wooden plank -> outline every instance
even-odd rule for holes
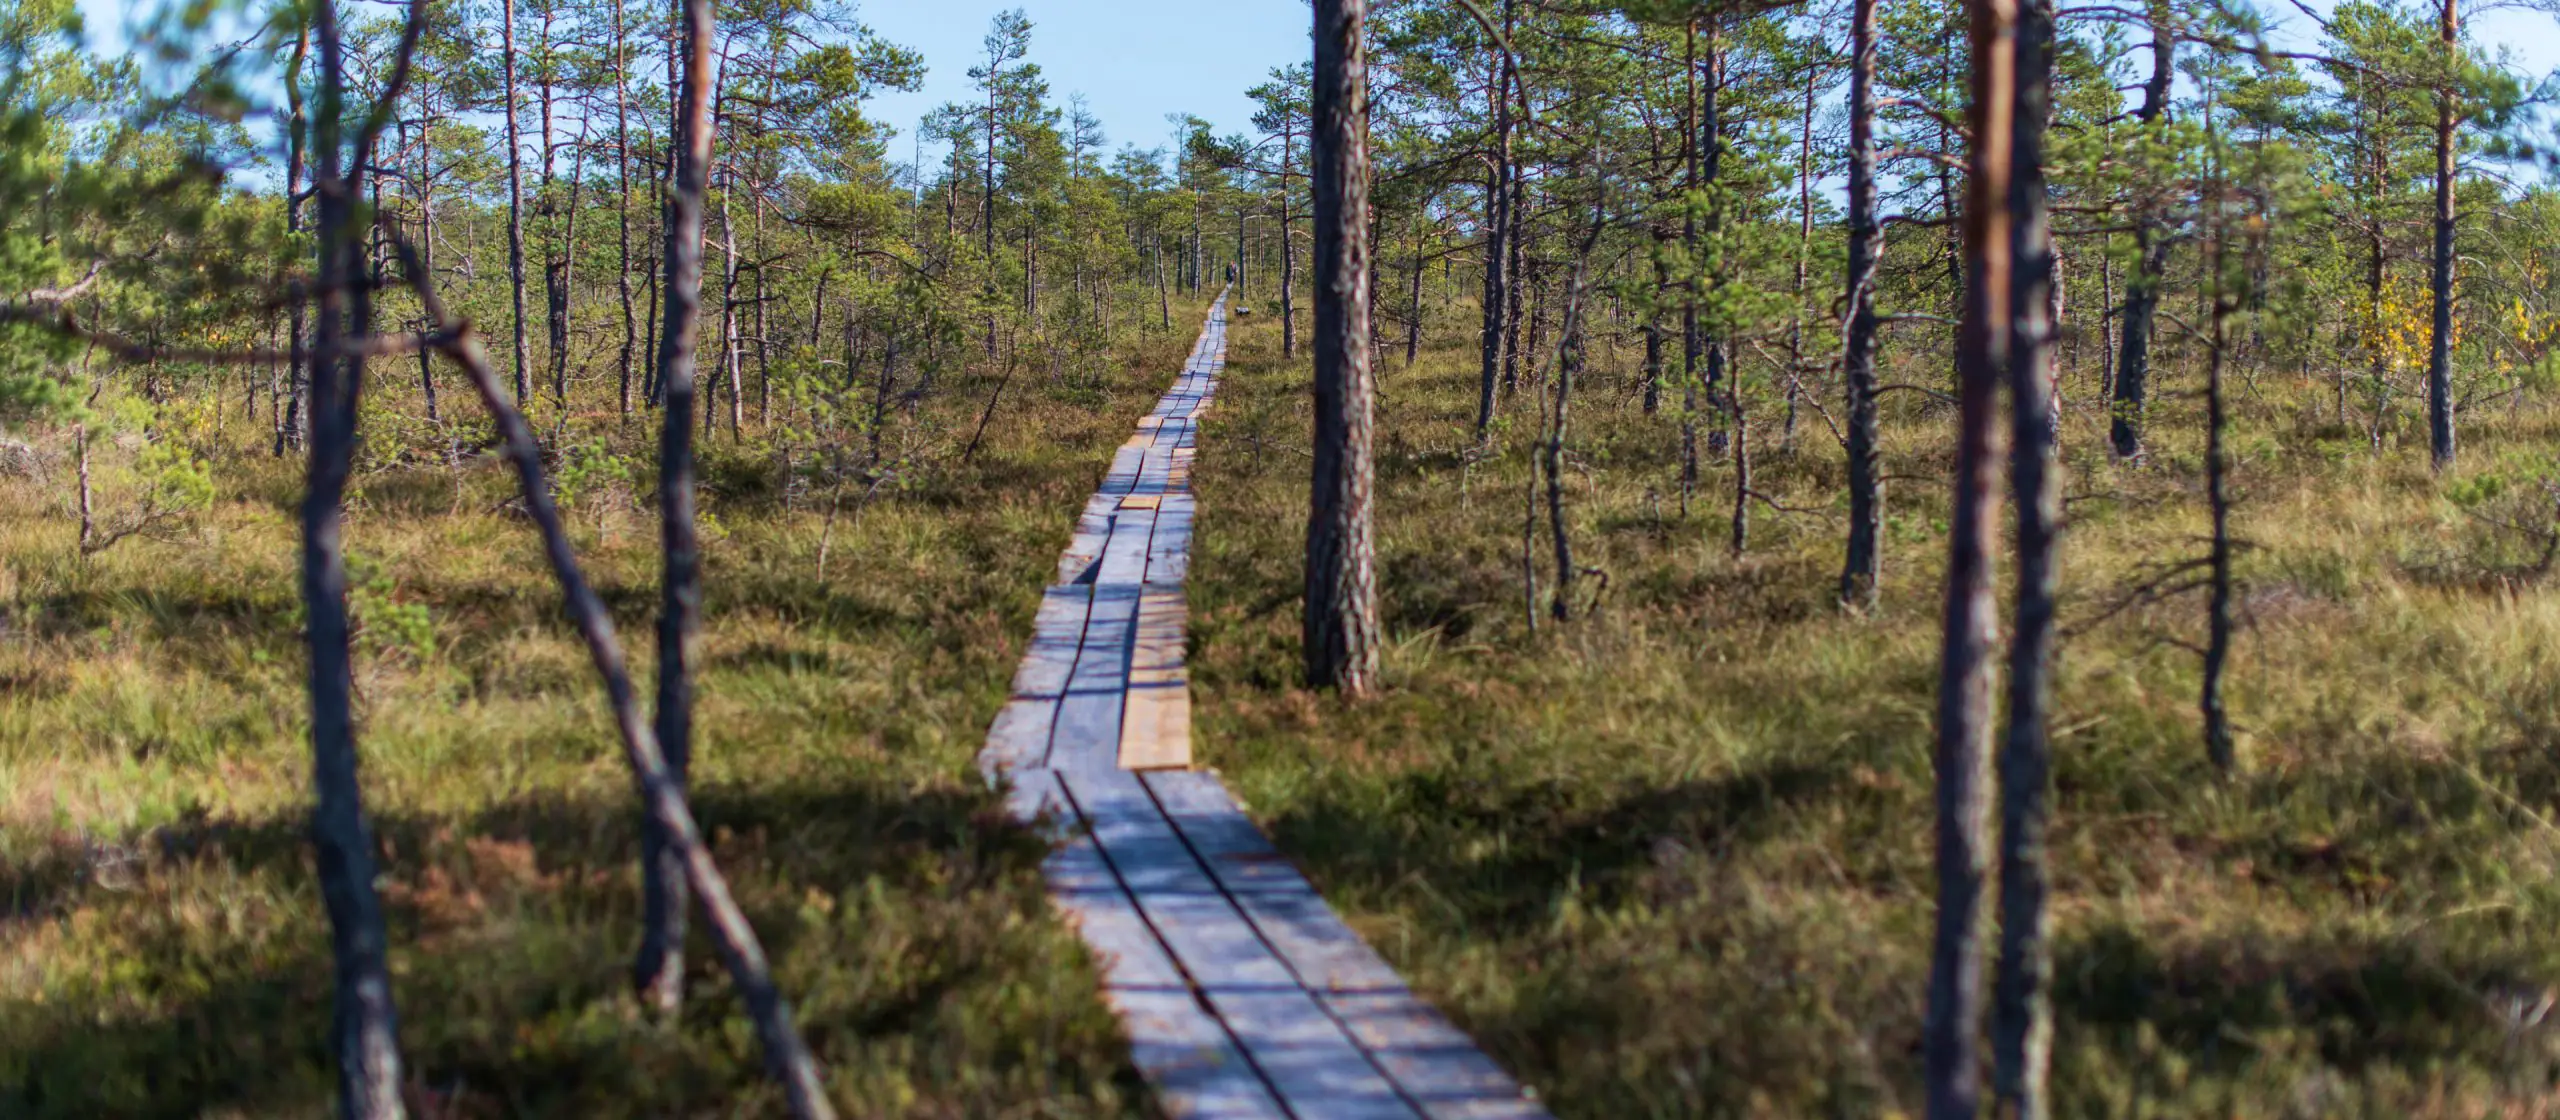
[[[1130,645],[1141,588],[1132,584],[1097,584],[1076,662],[1062,697],[1045,765],[1064,771],[1115,767],[1126,695]]]
[[[1133,437],[1119,448],[1104,478],[1101,488],[1104,492],[1125,492],[1135,479],[1144,457],[1147,441],[1139,437]]]
[[[979,757],[980,771],[991,779],[998,773],[1031,769],[1044,765],[1061,705],[1056,697],[1011,699],[1001,708],[990,729],[987,743]]]
[[[1188,769],[1192,764],[1191,731],[1191,704],[1187,683],[1179,681],[1131,684],[1127,693],[1118,757],[1119,768],[1128,771],[1176,771]]]
[[[1061,557],[1057,579],[1060,584],[1091,583],[1092,570],[1107,543],[1118,498],[1108,493],[1097,493],[1090,498]]]
[[[1132,1059],[1152,1087],[1167,1120],[1289,1120],[1289,1114],[1282,1109],[1225,1028],[1186,991],[1115,988],[1105,992],[1130,1038]]]
[[[1107,986],[1185,990],[1187,982],[1126,892],[1115,886],[1110,888],[1054,891],[1053,902],[1069,919],[1096,956],[1102,968]]]
[[[1217,897],[1215,884],[1133,773],[1115,770],[1065,773],[1061,780],[1103,854],[1131,892],[1143,898],[1157,893],[1187,893]]]
[[[1322,1002],[1385,1073],[1432,1120],[1553,1120],[1546,1108],[1445,1019],[1409,992],[1323,995]]]
[[[1006,775],[1011,784],[1005,788],[1005,806],[1009,818],[1024,824],[1040,824],[1047,836],[1054,841],[1062,839],[1073,832],[1079,821],[1072,803],[1066,799],[1062,788],[1052,773],[1044,770],[1020,770]]]
[[[1052,892],[1122,889],[1120,882],[1089,833],[1079,831],[1057,847],[1043,862],[1044,879]]]
[[[1044,589],[1042,604],[1035,616],[1033,637],[1013,680],[1013,696],[999,712],[980,757],[981,771],[987,773],[1044,765],[1064,688],[1079,649],[1090,598],[1089,587],[1061,586]]]
[[[1164,499],[1162,495],[1148,494],[1150,495],[1133,495],[1122,497],[1119,501],[1119,508],[1125,510],[1159,510]]]
[[[1237,905],[1308,990],[1319,992],[1403,992],[1407,988],[1395,970],[1339,918],[1320,896],[1310,891],[1265,891],[1234,894]]]
[[[1089,585],[1058,585],[1043,589],[1041,605],[1035,615],[1033,635],[1012,683],[1012,694],[1019,698],[1055,698],[1063,691],[1081,647],[1094,595]]]
[[[1189,893],[1141,890],[1133,880],[1131,893],[1174,957],[1199,987],[1207,991],[1242,990],[1301,991],[1294,976],[1225,895],[1214,893]]]
[[[1147,554],[1157,511],[1152,509],[1127,509],[1118,514],[1097,570],[1095,582],[1105,584],[1136,584],[1143,581]]]
[[[1190,700],[1185,666],[1185,603],[1180,589],[1143,584],[1138,610],[1119,751],[1120,767],[1127,770],[1186,769],[1191,763]]]
[[[1206,998],[1286,1106],[1297,1116],[1330,1120],[1419,1120],[1419,1115],[1342,1028],[1311,996],[1302,991],[1236,992],[1211,989]]]
[[[1166,495],[1158,511],[1147,559],[1146,583],[1176,585],[1187,579],[1189,553],[1196,517],[1196,499],[1183,492]]]
[[[1230,892],[1311,892],[1311,888],[1295,867],[1286,860],[1235,803],[1214,774],[1196,772],[1165,772],[1148,774],[1144,780],[1163,807],[1169,820],[1204,862],[1222,887]]]

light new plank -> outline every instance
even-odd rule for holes
[[[1120,746],[1120,767],[1126,770],[1186,769],[1191,762],[1190,700],[1184,662],[1186,606],[1179,588],[1144,585],[1139,603]]]

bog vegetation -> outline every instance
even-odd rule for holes
[[[2475,33],[2453,0],[2258,11],[2234,0],[2067,7],[2044,0],[1316,0],[1309,62],[1268,74],[1240,132],[1180,113],[1144,148],[1049,87],[1030,17],[998,16],[975,58],[923,59],[828,0],[320,0],[179,10],[132,57],[95,50],[69,0],[18,0],[0,21],[0,1114],[20,1116],[1148,1115],[1089,958],[1042,898],[1039,839],[1011,823],[972,763],[1082,498],[1222,291],[1238,309],[1227,387],[1202,432],[1191,644],[1202,751],[1355,927],[1561,1116],[2540,1116],[2560,1083],[2559,891],[2560,199],[2546,176],[2551,84]],[[864,107],[935,67],[966,71],[975,92],[903,132]]]

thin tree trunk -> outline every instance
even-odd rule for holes
[[[2208,638],[2199,703],[2208,755],[2218,772],[2229,775],[2237,768],[2236,749],[2223,697],[2223,684],[2233,637],[2230,518],[2227,441],[2228,415],[2224,383],[2227,319],[2231,309],[2217,282],[2207,369],[2207,494],[2211,520]]]
[[[2111,419],[2111,448],[2117,459],[2139,459],[2144,453],[2143,428],[2148,399],[2148,372],[2154,320],[2171,241],[2158,227],[2162,219],[2155,213],[2145,213],[2137,218],[2134,231],[2137,271],[2127,289]],[[2161,119],[2166,112],[2174,71],[2175,35],[2169,15],[2155,10],[2154,14],[2153,69],[2135,116],[2146,125]]]
[[[1291,236],[1292,218],[1289,195],[1289,182],[1293,169],[1294,137],[1284,124],[1282,135],[1282,158],[1279,194],[1280,287],[1279,292],[1282,325],[1283,361],[1293,361],[1296,353],[1296,337],[1294,319],[1294,243]],[[1361,302],[1366,305],[1365,295]]]
[[[2048,833],[2052,760],[2048,735],[2060,510],[2052,384],[2056,260],[2047,207],[2046,133],[2052,110],[2053,0],[2021,0],[2017,22],[2013,170],[2007,200],[2015,275],[2009,297],[2008,378],[2012,406],[2011,466],[2017,559],[2009,667],[2007,729],[1999,758],[2001,819],[1999,896],[2000,934],[1992,1030],[1995,1114],[2015,1120],[2044,1120],[2050,1112],[2046,1089],[2052,1035]]]
[[[681,796],[688,779],[692,736],[692,667],[701,625],[700,553],[696,521],[693,408],[700,329],[704,197],[708,190],[713,136],[712,0],[684,0],[681,31],[682,79],[677,78],[679,42],[669,42],[670,94],[678,99],[667,151],[668,180],[662,213],[663,329],[658,333],[655,382],[663,402],[659,462],[662,580],[658,621],[654,729],[668,784]],[[652,815],[642,816],[643,932],[633,967],[634,987],[644,1001],[669,1014],[682,1004],[684,985],[683,947],[688,906],[687,869],[675,837]]]
[[[616,129],[617,235],[617,288],[621,317],[621,337],[617,359],[618,413],[627,420],[632,410],[632,374],[634,363],[637,328],[631,279],[630,150],[628,107],[629,56],[625,25],[625,8],[622,0],[615,0],[612,11]]]
[[[1357,697],[1371,690],[1377,673],[1380,639],[1372,531],[1372,375],[1369,346],[1367,84],[1364,28],[1367,0],[1314,0],[1313,161],[1317,284],[1314,329],[1315,352],[1313,465],[1305,580],[1304,653],[1309,683]]]
[[[2456,206],[2455,191],[2457,110],[2452,76],[2448,74],[2437,91],[2435,205],[2430,283],[2432,306],[2429,365],[2427,382],[2431,464],[2439,473],[2453,465],[2457,454],[2450,372],[2454,309]],[[2440,40],[2445,63],[2449,68],[2457,59],[2459,28],[2458,0],[2441,0]]]
[[[1494,120],[1493,165],[1487,177],[1480,382],[1475,434],[1479,445],[1490,439],[1504,354],[1505,305],[1509,297],[1506,269],[1511,133],[1507,88],[1508,60],[1496,62],[1489,92]]]
[[[1972,150],[1967,180],[1965,309],[1959,332],[1959,417],[1945,592],[1935,748],[1937,909],[1923,1041],[1926,1113],[1930,1120],[1970,1120],[1978,1114],[1981,1085],[1980,1040],[1985,1000],[1983,894],[1989,842],[1987,793],[1991,726],[1992,564],[1999,384],[2009,323],[2012,229],[2008,208],[2011,173],[2015,0],[1967,0],[1972,57],[1969,119]]]
[[[1574,269],[1567,290],[1555,364],[1554,400],[1548,438],[1543,450],[1550,529],[1556,565],[1551,614],[1559,623],[1570,620],[1571,596],[1578,569],[1573,555],[1563,496],[1564,452],[1572,384],[1583,363],[1581,323],[1589,257],[1605,224],[1605,208],[1595,202],[1592,225],[1576,253]]]
[[[1416,363],[1422,332],[1422,303],[1423,275],[1425,270],[1423,230],[1417,229],[1409,285],[1409,312],[1406,328],[1404,366],[1409,369]]]
[[[296,298],[290,302],[289,325],[288,394],[274,444],[273,456],[282,457],[288,449],[302,449],[306,433],[304,404],[311,362],[307,341],[308,300]],[[286,77],[286,92],[289,103],[286,214],[288,232],[299,233],[303,228],[304,200],[302,185],[307,162],[306,116],[300,77],[310,43],[307,29],[298,37]]]
[[[504,112],[504,135],[507,148],[509,277],[511,286],[513,351],[511,355],[515,398],[520,407],[529,407],[531,390],[527,348],[521,178],[521,140],[518,122],[517,74],[515,42],[515,0],[502,0],[502,57]]]
[[[562,209],[557,189],[554,117],[554,90],[550,67],[553,23],[557,8],[545,8],[535,55],[544,62],[537,80],[542,151],[536,210],[540,221],[547,359],[556,408],[566,414],[565,365],[567,346],[567,252],[561,237]]]
[[[1876,0],[1852,0],[1847,207],[1847,317],[1843,337],[1843,377],[1846,395],[1849,528],[1840,592],[1843,604],[1871,611],[1878,603],[1881,563],[1883,493],[1878,461],[1879,442],[1875,356],[1878,321],[1874,305],[1879,229],[1875,155]]]
[[[341,160],[347,156],[342,124],[349,110],[335,0],[324,0],[312,8],[312,31],[321,55],[320,102],[310,147],[318,212],[317,314],[312,355],[308,484],[302,505],[300,579],[305,617],[315,799],[312,827],[317,873],[330,921],[336,997],[331,1050],[337,1064],[341,1116],[353,1120],[393,1120],[404,1115],[397,1016],[388,964],[388,937],[378,893],[374,835],[363,807],[353,699],[351,632],[343,542],[344,500],[354,461],[364,360],[349,345],[370,333],[370,294],[356,286],[361,251],[352,190]],[[369,152],[358,150],[351,161],[360,169]]]
[[[1683,364],[1682,369],[1683,406],[1680,434],[1680,513],[1685,520],[1699,480],[1697,417],[1699,409],[1698,381],[1701,350],[1699,303],[1703,293],[1695,269],[1699,251],[1697,217],[1683,200],[1681,237],[1692,274],[1683,278],[1684,292],[1682,323]],[[1697,19],[1693,17],[1685,24],[1683,64],[1684,83],[1682,121],[1682,148],[1686,191],[1693,196],[1701,187],[1697,63]]]

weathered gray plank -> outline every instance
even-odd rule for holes
[[[1044,589],[1041,605],[1035,615],[1033,635],[1011,684],[1014,697],[1055,698],[1062,693],[1079,653],[1092,601],[1092,588],[1087,585],[1057,585]]]
[[[1005,789],[1005,804],[1008,815],[1017,822],[1028,824],[1046,821],[1045,832],[1053,841],[1064,838],[1078,826],[1079,818],[1054,775],[1046,770],[1026,769],[1011,772],[1003,776],[1012,783]]]
[[[1196,519],[1196,499],[1186,493],[1175,492],[1164,496],[1157,512],[1146,563],[1145,581],[1151,584],[1175,585],[1185,582],[1193,529]]]
[[[1183,990],[1187,982],[1126,892],[1115,885],[1109,888],[1053,891],[1053,901],[1066,914],[1102,964],[1106,984],[1113,986]]]
[[[1429,1120],[1551,1120],[1550,1113],[1460,1031],[1409,992],[1324,995],[1322,1002],[1406,1095],[1418,1103]]]
[[[1137,902],[1183,969],[1205,990],[1270,990],[1301,991],[1292,972],[1271,950],[1226,896],[1214,893],[1185,893],[1136,890],[1132,883]]]
[[[1137,584],[1144,580],[1146,556],[1151,539],[1157,511],[1150,508],[1121,509],[1101,558],[1096,583],[1107,584]]]
[[[1215,884],[1133,774],[1115,769],[1071,772],[1061,776],[1092,836],[1130,890],[1141,897],[1159,893],[1216,894]]]
[[[1057,697],[1015,698],[1004,705],[991,725],[987,742],[978,759],[981,772],[991,779],[999,772],[1024,770],[1041,766],[1045,762],[1060,705]]]
[[[1263,832],[1242,812],[1213,773],[1170,771],[1147,774],[1144,780],[1157,797],[1171,821],[1225,889],[1232,892],[1311,892],[1311,888],[1297,870],[1273,847]]]
[[[1418,1115],[1338,1024],[1305,991],[1239,992],[1211,989],[1206,998],[1287,1107],[1297,1116],[1330,1120],[1418,1120]]]
[[[1105,992],[1130,1037],[1132,1060],[1147,1078],[1169,1120],[1290,1120],[1222,1025],[1186,991],[1115,988]]]
[[[1113,494],[1097,493],[1089,498],[1087,505],[1081,513],[1069,543],[1060,560],[1058,583],[1090,583],[1089,573],[1100,557],[1108,538],[1118,499]]]
[[[1401,992],[1407,989],[1402,978],[1317,895],[1311,892],[1250,892],[1231,896],[1253,925],[1292,970],[1306,989],[1318,992]]]
[[[1132,584],[1096,584],[1078,657],[1064,690],[1046,764],[1065,771],[1116,767],[1127,684],[1130,649],[1141,588]]]
[[[1089,834],[1080,831],[1065,839],[1043,862],[1043,873],[1048,886],[1054,891],[1121,889],[1120,881],[1100,852],[1098,845]]]

